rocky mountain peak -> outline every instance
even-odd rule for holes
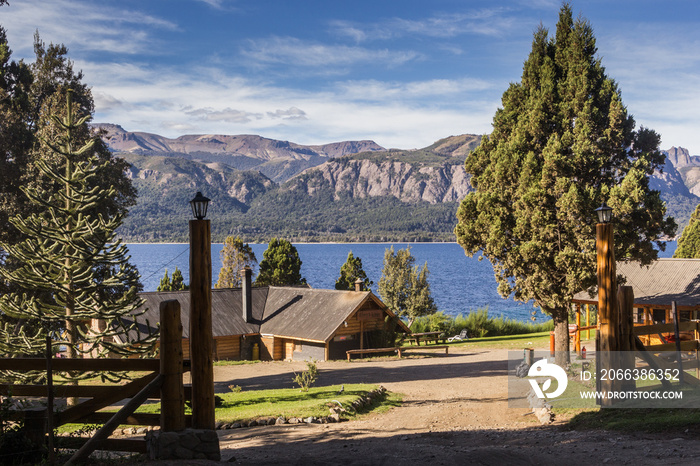
[[[678,168],[690,165],[700,165],[700,161],[698,156],[691,156],[688,150],[684,148],[675,146],[663,152],[667,153],[667,159],[672,163],[674,167]]]

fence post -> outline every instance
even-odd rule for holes
[[[176,300],[168,300],[160,303],[160,372],[163,377],[163,384],[161,390],[161,415],[160,424],[161,430],[165,432],[180,431],[185,430],[183,370],[182,334],[181,312],[180,303]]]
[[[633,316],[634,294],[632,286],[620,286],[618,289],[618,304],[620,315],[620,343],[621,365],[623,369],[634,369],[635,365],[634,348],[635,350]],[[633,391],[637,388],[634,380],[623,379],[620,384],[623,391]]]
[[[679,380],[681,387],[684,382],[684,372],[682,363],[681,348],[681,344],[679,332],[679,317],[680,317],[676,301],[672,301],[672,311],[674,323],[674,331],[676,350],[676,357],[678,365],[679,373]]]

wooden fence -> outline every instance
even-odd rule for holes
[[[15,397],[45,397],[49,399],[75,397],[83,400],[76,405],[59,412],[46,411],[43,417],[31,416],[33,427],[42,430],[39,438],[48,436],[49,447],[53,446],[52,428],[71,423],[105,424],[92,438],[58,438],[55,446],[65,448],[79,448],[80,457],[87,457],[94,449],[146,453],[146,439],[126,439],[108,438],[120,424],[150,426],[159,426],[165,431],[177,431],[191,425],[191,416],[184,415],[184,401],[191,398],[191,388],[183,386],[182,377],[184,372],[189,370],[191,364],[182,358],[182,332],[179,303],[173,300],[161,303],[161,338],[159,359],[65,359],[21,358],[0,359],[0,370],[9,370],[17,372],[34,371],[60,372],[111,371],[146,372],[141,377],[123,385],[55,385],[51,383],[52,377],[47,377],[48,385],[0,384],[0,394]],[[161,414],[135,413],[136,409],[149,398],[161,400]],[[121,402],[126,399],[131,399],[117,413],[100,411]],[[25,425],[30,418],[27,412],[17,411],[13,420],[25,419]]]
[[[653,354],[673,352],[678,353],[675,362],[668,362],[661,358],[656,358],[659,366],[664,369],[673,369],[678,368],[683,370],[695,369],[696,373],[695,378],[686,373],[684,375],[684,382],[700,387],[700,343],[699,338],[700,322],[691,321],[689,322],[677,322],[666,324],[643,325],[634,327],[634,332],[639,343],[647,353]]]

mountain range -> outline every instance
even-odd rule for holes
[[[479,143],[481,136],[468,134],[444,138],[425,148],[414,150],[385,149],[371,140],[345,141],[320,145],[304,145],[252,135],[186,135],[173,139],[149,133],[129,132],[114,124],[96,124],[110,149],[131,164],[129,175],[139,192],[139,199],[119,232],[128,241],[187,241],[188,200],[199,190],[211,198],[210,215],[214,241],[222,241],[229,234],[240,234],[246,241],[265,242],[276,235],[295,241],[454,241],[455,213],[460,200],[472,189],[463,167],[465,158]],[[673,147],[668,150],[665,167],[650,178],[650,186],[661,191],[670,215],[676,217],[680,232],[700,199],[700,157],[690,155],[686,149]]]

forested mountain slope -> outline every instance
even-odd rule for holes
[[[248,241],[266,241],[276,235],[296,241],[452,241],[456,210],[460,200],[472,189],[462,165],[469,152],[478,145],[481,136],[467,134],[445,138],[419,150],[385,150],[371,141],[348,141],[316,146],[306,146],[254,136],[190,135],[172,139],[145,133],[129,133],[115,125],[98,125],[106,131],[110,148],[131,163],[130,175],[139,192],[139,200],[120,231],[127,241],[187,241],[188,202],[198,190],[212,199],[210,211],[214,241],[222,241],[228,234],[239,234]],[[700,192],[700,161],[681,148],[671,148],[663,173],[655,173],[650,180],[652,188],[660,190],[669,210],[682,228],[700,200],[693,190]]]

